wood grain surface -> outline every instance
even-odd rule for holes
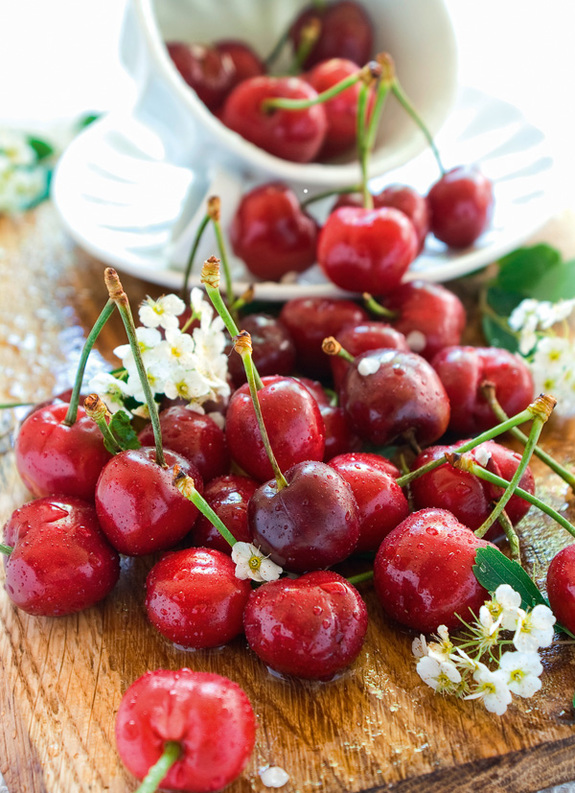
[[[122,695],[130,683],[149,669],[187,667],[218,672],[238,682],[251,698],[258,720],[257,745],[247,770],[228,790],[233,793],[265,790],[257,771],[267,765],[281,765],[291,775],[285,793],[395,791],[441,793],[474,791],[524,793],[575,778],[575,716],[571,703],[575,689],[575,651],[564,640],[544,652],[543,692],[529,700],[515,700],[503,717],[492,716],[479,704],[438,697],[416,676],[411,650],[412,633],[389,622],[378,607],[370,584],[360,585],[370,613],[368,635],[359,659],[334,682],[319,684],[271,675],[240,637],[229,646],[211,651],[183,652],[165,641],[148,624],[143,605],[143,582],[154,558],[124,559],[119,585],[102,604],[77,615],[53,619],[31,617],[13,607],[2,589],[0,596],[1,722],[0,769],[11,793],[127,792],[138,784],[122,766],[115,748],[114,719]],[[76,248],[63,231],[49,203],[18,219],[0,218],[0,401],[38,401],[71,384],[75,362],[88,329],[106,301],[102,265]],[[523,553],[538,580],[543,581],[548,559],[571,538],[532,509],[521,526]],[[0,419],[0,524],[29,497],[15,472],[11,441],[16,424],[14,411],[4,411]],[[534,462],[539,492],[575,522],[575,500],[561,481]],[[575,426],[554,420],[544,430],[543,445],[565,462],[574,464]],[[125,340],[117,318],[100,337],[99,353],[112,363],[112,348]],[[121,279],[134,307],[148,293],[157,295],[162,290],[127,277]],[[472,306],[479,277],[466,280],[462,290]],[[573,217],[545,230],[553,243]]]

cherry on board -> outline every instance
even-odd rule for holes
[[[293,372],[296,358],[295,346],[288,330],[279,318],[267,313],[258,312],[242,316],[240,321],[241,329],[247,331],[250,335],[252,343],[252,356],[253,362],[260,376],[279,375],[289,375]],[[226,344],[226,354],[228,354],[228,372],[231,376],[236,389],[246,382],[245,370],[241,356],[233,352],[233,341]]]
[[[236,540],[250,543],[252,539],[248,526],[247,513],[249,500],[260,484],[251,478],[235,474],[230,474],[221,477],[217,477],[206,484],[203,495],[207,503],[217,514]],[[194,545],[214,548],[229,555],[232,551],[229,544],[206,516],[200,514],[193,529]]]
[[[375,320],[371,320],[357,324],[351,324],[344,327],[335,337],[345,350],[354,357],[366,351],[386,348],[409,352],[410,348],[406,339],[402,332],[396,329],[386,322]],[[342,357],[334,355],[329,357],[335,389],[339,391],[350,363]]]
[[[553,558],[548,568],[546,579],[548,599],[552,610],[558,621],[570,631],[575,634],[575,545],[571,544],[560,550]]]

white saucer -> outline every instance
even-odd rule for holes
[[[224,227],[233,214],[240,194],[224,173],[218,173],[210,185],[198,183],[191,169],[171,162],[159,135],[130,116],[110,115],[94,123],[73,140],[60,159],[52,184],[52,198],[73,239],[90,254],[120,271],[175,290],[182,285],[182,271],[193,234],[189,219],[203,212],[206,190],[221,195]],[[471,249],[451,251],[430,236],[424,251],[411,266],[407,277],[441,282],[474,272],[516,247],[541,226],[556,211],[555,168],[542,131],[530,124],[514,106],[470,88],[460,91],[456,107],[436,140],[445,168],[476,162],[494,184],[495,208],[492,226]],[[326,281],[317,264],[290,283],[256,283],[256,298],[277,302],[299,296],[340,296],[345,293]],[[424,194],[438,177],[438,168],[429,149],[406,165],[373,181],[375,190],[396,182],[410,184]],[[252,281],[239,260],[231,260],[237,294]],[[197,256],[196,272],[205,257],[218,253],[212,233],[205,236]],[[313,210],[320,215],[328,210],[324,203]],[[198,283],[197,275],[190,280],[190,286]]]

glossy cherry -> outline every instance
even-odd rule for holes
[[[247,331],[250,335],[252,343],[252,358],[255,366],[261,376],[275,375],[290,375],[294,369],[296,357],[295,345],[287,328],[279,318],[269,314],[258,312],[242,316],[240,320],[241,329]],[[226,346],[226,352],[228,356],[228,372],[231,376],[236,389],[246,382],[245,369],[240,355],[234,352],[231,340]]]
[[[296,348],[298,370],[315,378],[327,376],[330,374],[330,359],[322,350],[322,341],[329,336],[336,336],[347,325],[360,323],[369,320],[369,315],[363,308],[350,300],[318,297],[305,297],[288,300],[281,309],[280,318],[290,333]]]
[[[283,183],[273,182],[257,186],[243,196],[233,217],[229,232],[233,251],[245,264],[250,273],[263,280],[277,281],[290,272],[301,272],[311,266],[316,260],[316,251],[319,228],[315,219],[301,208],[298,198],[292,189]]]
[[[374,578],[376,593],[385,612],[400,623],[421,632],[432,633],[442,624],[450,628],[462,627],[457,615],[465,620],[469,619],[471,610],[476,616],[482,604],[488,597],[488,593],[478,582],[473,572],[477,549],[491,545],[488,541],[477,539],[471,530],[462,524],[449,511],[438,509],[424,509],[411,514],[384,539],[375,559]]]
[[[121,700],[116,719],[116,743],[121,759],[130,772],[139,779],[143,779],[149,770],[160,758],[167,742],[174,741],[179,744],[182,754],[162,780],[162,787],[170,790],[191,791],[198,793],[220,790],[239,776],[247,764],[255,743],[256,719],[247,695],[236,683],[217,674],[186,669],[172,670],[148,671],[130,686]]]
[[[353,454],[342,454],[330,460],[329,464],[347,481],[351,488],[359,508],[360,531],[356,551],[366,551],[377,550],[383,539],[394,528],[408,516],[410,510],[407,498],[393,476],[385,470],[385,464],[380,466],[378,462],[372,463],[371,458],[376,455],[365,456]]]
[[[287,110],[279,108],[266,108],[265,99],[284,98],[310,100],[318,96],[315,90],[303,80],[295,77],[272,77],[262,76],[245,80],[236,87],[228,97],[223,107],[222,120],[224,124],[252,143],[273,155],[291,161],[303,163],[309,162],[315,158],[323,145],[327,124],[325,110],[320,104],[301,110]]]
[[[533,381],[529,368],[521,358],[502,348],[462,346],[453,346],[442,349],[431,362],[448,394],[452,409],[449,427],[453,432],[463,435],[475,435],[496,425],[498,421],[485,398],[482,391],[482,385],[486,382],[494,383],[497,400],[509,417],[527,408],[533,398]]]
[[[489,225],[493,209],[493,190],[491,181],[481,173],[477,166],[460,166],[447,172],[430,189],[427,198],[431,216],[431,229],[435,237],[453,248],[464,248],[473,244]]]
[[[252,538],[248,527],[247,514],[249,500],[259,485],[256,481],[247,477],[235,474],[215,478],[207,484],[203,494],[206,501],[219,517],[237,541],[246,542],[251,542]],[[196,545],[217,549],[229,555],[231,551],[230,545],[206,516],[200,514],[193,529],[193,538]]]
[[[386,322],[375,320],[344,327],[335,338],[350,355],[355,356],[367,351],[386,348],[409,352],[410,348],[404,335]],[[339,390],[349,366],[349,362],[338,356],[330,356],[330,362],[335,389]]]
[[[330,466],[318,461],[305,461],[297,464],[283,472],[288,485],[280,490],[275,479],[262,484],[251,498],[248,508],[248,520],[254,544],[279,565],[293,572],[302,572],[330,566],[346,559],[356,547],[359,536],[359,519],[358,508],[351,489],[345,480]]]
[[[160,412],[159,417],[163,443],[165,447],[189,460],[197,469],[204,481],[208,481],[216,477],[227,473],[230,465],[230,458],[223,430],[207,415],[194,412],[181,405],[175,405]],[[143,446],[154,446],[154,437],[151,423],[139,433],[139,440]]]
[[[365,440],[377,445],[385,445],[398,438],[412,437],[422,447],[440,438],[447,429],[450,413],[450,405],[444,388],[437,374],[427,361],[417,354],[388,349],[381,349],[366,352],[356,357],[350,366],[340,390],[340,402],[347,414],[353,429]]]
[[[294,580],[286,578],[264,584],[251,594],[244,614],[244,626],[246,637],[251,648],[267,666],[280,673],[308,679],[328,680],[351,664],[360,652],[367,628],[368,616],[365,604],[355,587],[340,575],[332,571],[316,571],[304,575]]]
[[[15,442],[15,457],[17,469],[26,487],[36,496],[54,494],[73,496],[89,501],[93,500],[96,483],[101,471],[112,455],[105,449],[101,433],[97,426],[85,413],[84,408],[79,408],[76,421],[71,425],[64,424],[69,405],[65,403],[52,403],[34,411],[22,423]]]
[[[324,423],[325,431],[325,441],[324,462],[327,462],[337,455],[346,453],[357,452],[361,449],[363,444],[361,439],[353,430],[346,414],[342,407],[335,405],[320,405],[320,412]]]
[[[373,43],[373,27],[370,19],[362,5],[351,0],[337,0],[328,4],[317,4],[309,5],[302,10],[294,22],[290,30],[290,35],[295,53],[300,49],[302,30],[314,20],[319,20],[320,30],[318,39],[303,63],[306,68],[335,57],[344,58],[363,65],[372,57]]]
[[[251,580],[241,580],[235,576],[235,564],[228,555],[217,550],[205,548],[191,548],[168,553],[157,562],[147,575],[145,607],[151,623],[166,638],[181,647],[194,649],[220,646],[226,644],[243,631],[243,612],[251,590]]]
[[[102,529],[113,546],[121,553],[132,556],[137,556],[171,548],[191,530],[198,515],[198,511],[194,504],[187,500],[173,484],[174,466],[178,465],[181,471],[192,478],[197,489],[202,493],[203,485],[199,472],[185,457],[165,449],[166,468],[156,464],[154,447],[143,447],[139,449],[121,452],[111,459],[102,471],[96,487],[96,509]]]
[[[367,292],[374,295],[383,295],[397,287],[417,253],[418,241],[412,222],[404,213],[392,207],[384,207],[377,209],[366,209],[359,207],[343,207],[331,213],[323,227],[319,238],[317,256],[319,264],[327,277],[340,288],[353,292]]]
[[[11,601],[21,609],[33,615],[58,616],[69,614],[88,608],[106,597],[118,580],[120,569],[118,553],[111,547],[101,530],[93,504],[71,497],[49,496],[29,502],[13,512],[4,528],[4,542],[14,549],[5,562],[5,588]]]
[[[546,578],[548,599],[552,610],[558,621],[570,631],[575,634],[575,544],[571,544],[560,550],[552,559],[548,569]]]
[[[323,460],[325,441],[325,430],[317,402],[308,390],[294,378],[271,376],[262,378],[263,387],[258,394],[264,421],[277,462],[282,471],[303,460]],[[266,454],[247,383],[232,394],[226,417],[226,438],[233,460],[250,476],[262,482],[273,477],[273,470]]]

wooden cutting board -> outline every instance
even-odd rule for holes
[[[575,715],[571,703],[575,690],[575,651],[564,641],[544,652],[543,691],[531,700],[515,701],[503,718],[488,714],[480,704],[440,698],[421,682],[415,671],[411,648],[413,634],[390,623],[378,607],[370,584],[360,585],[370,613],[369,633],[358,661],[335,681],[321,684],[271,675],[240,638],[229,646],[211,651],[186,652],[175,649],[148,625],[143,605],[143,582],[154,559],[124,560],[120,582],[105,602],[83,613],[56,619],[30,617],[12,606],[3,590],[0,594],[1,721],[0,768],[11,793],[67,793],[83,791],[123,793],[137,788],[137,783],[123,768],[115,749],[114,719],[122,695],[130,683],[149,669],[186,667],[217,672],[236,680],[248,693],[258,718],[257,744],[247,771],[229,789],[230,793],[265,790],[257,772],[265,765],[280,765],[291,775],[285,793],[366,793],[370,791],[465,793],[477,790],[525,793],[575,778]],[[76,357],[87,331],[106,301],[102,277],[104,266],[77,249],[65,235],[50,205],[17,219],[0,218],[0,401],[39,400],[70,384]],[[532,509],[522,526],[522,549],[536,577],[542,582],[549,558],[571,538]],[[16,473],[10,441],[14,418],[11,410],[0,416],[0,523],[5,521],[13,509],[29,498]],[[575,500],[561,481],[534,462],[539,491],[575,523]],[[543,433],[543,445],[563,461],[574,464],[575,425],[553,420]],[[100,353],[112,361],[111,349],[125,338],[117,319],[101,335]],[[162,290],[127,277],[122,280],[134,307],[148,293],[157,296]],[[478,279],[466,279],[463,291],[472,306]],[[548,226],[547,239],[553,243],[564,226]]]

